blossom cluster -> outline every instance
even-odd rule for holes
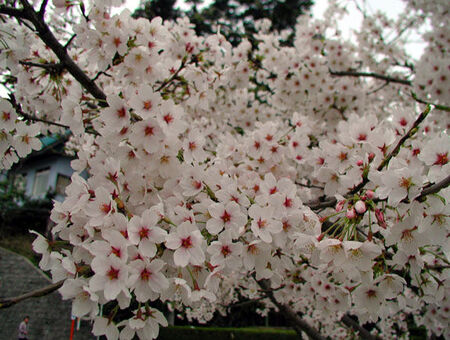
[[[449,261],[448,186],[450,142],[445,104],[450,101],[448,70],[448,17],[440,14],[445,5],[413,2],[409,6],[414,14],[426,6],[425,14],[435,18],[433,29],[428,35],[428,53],[412,68],[398,69],[400,60],[407,61],[400,31],[411,17],[393,23],[381,14],[365,18],[356,46],[332,32],[334,18],[343,11],[334,4],[329,11],[330,21],[299,17],[293,46],[282,46],[280,34],[269,31],[267,22],[260,22],[256,48],[247,39],[235,48],[220,34],[198,37],[187,19],[169,22],[131,18],[129,10],[111,16],[108,1],[96,1],[81,14],[75,5],[57,2],[56,12],[46,13],[58,27],[70,22],[74,37],[66,47],[67,54],[102,91],[103,99],[74,74],[49,45],[26,27],[6,18],[0,63],[3,74],[16,77],[12,88],[14,101],[0,100],[2,168],[6,168],[39,147],[38,134],[71,129],[70,147],[77,157],[71,162],[74,172],[63,203],[55,202],[50,218],[55,224],[50,241],[38,234],[33,248],[42,255],[40,268],[50,271],[54,282],[64,281],[59,293],[73,302],[72,315],[94,319],[94,335],[106,335],[108,339],[156,338],[167,321],[152,303],[158,300],[204,323],[242,296],[252,299],[265,298],[259,283],[268,279],[277,303],[289,306],[322,334],[347,338],[353,331],[342,326],[341,317],[351,313],[361,324],[374,323],[373,331],[391,339],[406,331],[409,316],[435,334],[449,336]],[[339,76],[338,72],[357,70],[392,75],[392,80]],[[417,104],[409,93],[411,85],[423,101],[433,101],[436,109]],[[383,38],[384,28],[400,35],[394,46]],[[268,297],[262,300],[267,309],[276,307]],[[128,319],[118,318],[118,310],[128,310]],[[61,28],[56,35],[62,40],[70,37]],[[80,175],[84,170],[90,174],[87,181]],[[412,81],[396,82],[397,77]]]

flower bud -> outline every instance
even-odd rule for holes
[[[346,201],[344,200],[342,200],[338,202],[335,209],[337,213],[338,212],[339,212],[343,210],[344,206]]]
[[[367,190],[366,192],[366,196],[369,200],[370,199],[374,198],[375,194],[374,191],[371,190]]]
[[[364,214],[366,211],[367,210],[366,205],[362,200],[360,200],[356,202],[354,206],[355,209],[358,214]]]
[[[385,221],[383,212],[379,209],[376,209],[375,211],[375,215],[379,225],[386,230],[387,226]]]
[[[363,160],[358,160],[356,164],[358,165],[356,166],[363,166],[364,163]]]
[[[354,219],[356,217],[356,213],[354,208],[353,207],[349,209],[348,209],[346,213],[346,217],[349,219]]]

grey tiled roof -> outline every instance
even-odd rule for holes
[[[68,340],[70,335],[71,321],[71,305],[69,301],[62,300],[58,291],[51,294],[43,297],[28,299],[6,309],[0,309],[0,340],[17,339],[17,333],[18,327],[25,315],[30,315],[29,330],[29,340]],[[10,297],[20,295],[32,290],[41,288],[51,283],[49,279],[37,268],[33,265],[25,258],[0,247],[0,297]],[[75,331],[73,340],[96,339],[90,332],[91,326],[88,321],[81,321],[81,327],[79,331]]]

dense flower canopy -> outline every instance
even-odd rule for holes
[[[372,332],[386,338],[407,337],[407,320],[426,326],[427,331],[450,338],[448,324],[450,315],[449,242],[449,140],[450,62],[448,54],[450,30],[448,1],[407,1],[407,12],[395,21],[380,13],[365,16],[355,44],[344,40],[336,29],[336,21],[344,10],[332,1],[323,21],[299,16],[293,47],[280,44],[286,32],[270,33],[268,21],[257,22],[256,47],[245,39],[234,49],[220,33],[197,37],[188,20],[132,19],[128,10],[113,16],[109,9],[120,1],[106,0],[79,5],[64,1],[42,2],[22,0],[16,7],[0,6],[0,67],[11,95],[0,101],[0,162],[4,170],[40,146],[39,135],[70,130],[72,134],[67,147],[77,158],[71,163],[75,172],[63,203],[55,202],[51,217],[55,224],[52,241],[38,235],[33,248],[42,255],[41,268],[51,271],[54,282],[64,281],[59,293],[73,301],[73,315],[95,318],[94,335],[104,334],[110,339],[155,338],[166,319],[152,304],[158,300],[186,313],[187,317],[205,322],[242,296],[263,301],[267,308],[292,309],[311,329],[306,333],[346,339],[356,330],[345,326],[344,318],[353,315],[361,326],[373,322]],[[423,57],[414,64],[405,51],[404,31],[425,25],[427,46]],[[99,316],[100,305],[106,305],[111,314]],[[85,170],[90,174],[87,181],[79,174]]]

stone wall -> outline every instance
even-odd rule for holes
[[[21,302],[11,307],[0,310],[0,340],[17,339],[17,331],[20,323],[26,315],[30,315],[29,330],[29,340],[69,340],[71,324],[71,302],[62,300],[60,295],[57,291],[44,297],[32,298]],[[49,279],[37,268],[26,259],[21,256],[4,249],[0,247],[0,297],[6,297],[17,296],[33,290],[41,288],[51,283]],[[74,336],[73,340],[96,339],[91,333],[91,324],[87,321],[81,321],[81,327],[79,331],[75,330]]]

